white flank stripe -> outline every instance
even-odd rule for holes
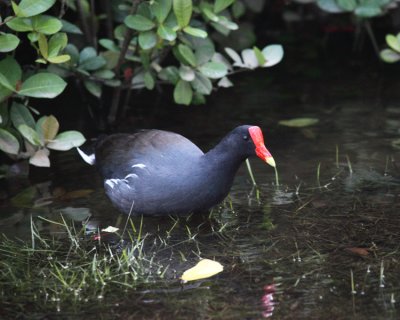
[[[112,189],[117,185],[122,182],[123,183],[130,189],[132,189],[128,182],[127,178],[136,176],[137,178],[137,175],[133,174],[131,174],[129,175],[123,179],[119,179],[113,178],[115,179],[109,179],[105,180],[105,184],[106,184]]]
[[[129,174],[123,179],[134,178],[138,178],[138,175],[137,175],[133,173]]]
[[[114,182],[112,180],[114,179],[109,179],[111,180],[106,180],[105,182],[112,190],[114,187]]]
[[[94,165],[95,163],[95,155],[94,153],[89,155],[85,154],[78,146],[77,150],[78,152],[85,162],[91,165]]]
[[[135,167],[142,169],[146,167],[146,165],[141,163],[139,164],[132,165],[132,168],[136,168]]]

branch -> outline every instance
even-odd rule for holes
[[[84,13],[82,4],[81,0],[77,0],[77,9],[79,14],[86,40],[88,44],[92,44],[92,38],[90,30]]]
[[[117,75],[119,74],[121,65],[125,60],[125,56],[127,51],[129,47],[130,42],[133,35],[133,29],[128,28],[125,34],[124,40],[121,51],[119,56],[118,61],[115,67],[115,71]],[[107,120],[111,124],[115,122],[116,118],[122,90],[122,85],[121,87],[116,88],[114,92],[110,109]],[[132,3],[129,14],[133,14],[136,12],[138,5],[144,0],[133,0]]]

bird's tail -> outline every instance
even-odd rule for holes
[[[84,152],[78,147],[77,146],[77,150],[78,152],[85,162],[91,165],[94,165],[96,161],[95,160],[95,156],[94,152],[90,154],[87,154]]]

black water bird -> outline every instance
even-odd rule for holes
[[[203,211],[209,209],[223,200],[228,194],[233,183],[234,177],[241,163],[250,156],[257,156],[275,168],[275,162],[272,156],[265,146],[262,131],[258,126],[243,125],[236,128],[229,133],[210,151],[204,153],[188,139],[178,134],[166,131],[156,130],[144,130],[131,134],[114,134],[99,140],[96,144],[94,154],[88,155],[78,149],[80,154],[86,162],[97,166],[104,180],[105,191],[111,201],[120,211],[134,215],[159,215],[180,214]]]

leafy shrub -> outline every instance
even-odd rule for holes
[[[90,94],[100,99],[105,86],[114,88],[111,106],[108,118],[109,122],[115,121],[120,103],[121,92],[145,88],[152,91],[157,83],[174,85],[173,98],[176,103],[184,105],[204,103],[215,87],[229,87],[233,85],[229,78],[239,70],[274,66],[284,57],[281,45],[271,45],[264,48],[243,49],[241,55],[231,48],[225,48],[223,52],[218,52],[210,34],[216,33],[226,36],[240,27],[234,20],[244,15],[247,1],[221,0],[210,2],[203,0],[168,0],[134,1],[117,0],[98,2],[83,0],[69,0],[58,3],[54,0],[21,0],[18,4],[11,1],[11,7],[7,7],[9,14],[1,25],[5,31],[0,36],[0,52],[10,54],[0,60],[0,149],[15,158],[29,158],[32,165],[49,166],[49,149],[66,150],[81,145],[85,140],[79,132],[73,131],[57,134],[59,125],[54,116],[43,116],[36,121],[33,115],[39,113],[28,105],[31,98],[53,98],[62,93],[66,86],[65,78],[74,78],[83,85]],[[22,41],[29,42],[37,54],[34,64],[21,68],[15,51]],[[71,42],[68,36],[73,34],[77,41]],[[68,21],[63,19],[65,12],[68,13]],[[256,1],[262,5],[264,0]],[[98,39],[99,34],[106,36]]]

